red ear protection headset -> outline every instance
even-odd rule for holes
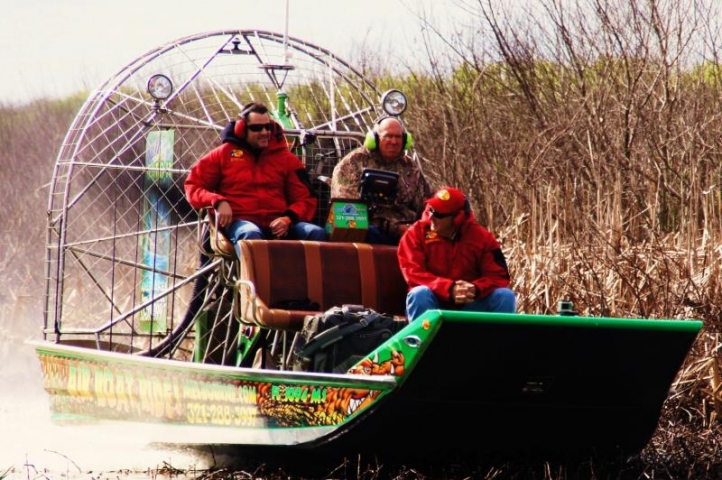
[[[234,127],[234,135],[240,139],[245,139],[247,136],[247,124],[248,116],[253,112],[263,114],[268,113],[268,109],[264,105],[253,102],[245,107],[239,114]],[[281,135],[281,132],[276,123],[271,119],[271,134],[276,136],[279,139]]]
[[[255,106],[256,104],[252,103],[244,108],[239,114],[234,127],[234,132],[235,136],[242,139],[246,138],[247,131],[246,124],[247,118]]]

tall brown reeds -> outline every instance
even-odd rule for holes
[[[436,184],[453,184],[468,192],[478,217],[502,239],[522,312],[553,313],[559,298],[571,299],[581,314],[621,317],[703,319],[704,329],[680,374],[660,424],[660,430],[646,453],[679,466],[715,463],[720,402],[718,335],[722,310],[720,279],[722,244],[722,212],[721,208],[722,154],[722,71],[719,61],[721,15],[713,1],[643,2],[620,0],[559,1],[555,0],[515,3],[486,0],[460,0],[468,23],[451,36],[434,27],[436,18],[419,14],[431,58],[427,71],[410,70],[401,88],[411,93],[409,124],[425,162],[424,167]]]
[[[572,299],[581,312],[598,315],[673,318],[692,315],[707,320],[717,318],[722,301],[717,285],[721,219],[720,202],[720,71],[716,62],[714,17],[699,2],[539,1],[524,9],[500,6],[501,2],[482,0],[458,2],[468,10],[473,29],[446,41],[449,47],[430,62],[428,72],[409,72],[402,88],[413,93],[408,123],[425,160],[425,168],[436,184],[450,183],[467,190],[479,219],[504,240],[524,312],[549,312],[560,297]]]
[[[2,207],[0,211],[0,237],[2,244],[0,251],[0,313],[3,319],[11,320],[28,333],[34,325],[26,320],[28,316],[34,315],[40,318],[44,273],[46,215],[48,198],[47,186],[53,174],[53,166],[65,134],[82,101],[80,94],[61,100],[39,100],[23,106],[0,105],[0,184],[2,188]]]

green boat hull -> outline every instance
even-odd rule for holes
[[[157,359],[35,341],[55,421],[77,424],[90,422],[135,422],[155,425],[162,434],[156,441],[190,444],[234,445],[259,451],[334,454],[386,452],[395,456],[463,455],[616,452],[634,453],[642,449],[653,435],[663,405],[675,377],[703,324],[695,321],[623,319],[430,311],[387,341],[344,375],[228,367]]]

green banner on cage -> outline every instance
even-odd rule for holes
[[[166,333],[168,321],[168,297],[160,297],[169,288],[169,262],[171,250],[171,235],[170,230],[172,208],[163,191],[172,185],[174,130],[162,130],[149,132],[146,139],[146,145],[143,211],[143,234],[139,237],[143,268],[140,286],[142,303],[154,300],[139,313],[139,329],[145,333]]]

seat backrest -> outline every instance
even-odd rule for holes
[[[300,330],[305,316],[346,304],[362,305],[383,313],[404,317],[407,286],[400,270],[394,246],[359,243],[276,240],[241,240],[240,245],[241,252],[240,267],[241,286],[237,313],[241,318],[272,328],[294,330]],[[301,303],[305,300],[318,303],[317,310],[291,310],[282,306],[292,302]],[[253,285],[256,295],[254,309],[252,292],[244,283]]]

